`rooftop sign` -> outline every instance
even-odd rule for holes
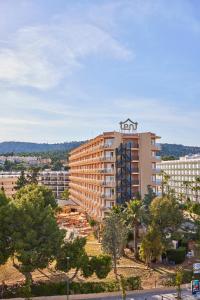
[[[127,120],[123,122],[122,121],[118,124],[120,124],[120,128],[121,132],[126,133],[132,133],[137,130],[138,123],[137,122],[133,122],[132,120],[128,118]]]

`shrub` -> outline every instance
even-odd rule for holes
[[[182,284],[190,283],[192,279],[193,275],[193,272],[190,270],[183,270],[183,275]],[[167,279],[168,280],[165,280],[161,283],[165,286],[176,286],[176,274],[174,274],[170,275]]]
[[[168,259],[168,261],[172,261],[176,263],[174,264],[179,264],[183,262],[185,259],[186,253],[186,249],[185,247],[181,247],[177,249],[171,249],[167,250],[166,254]]]
[[[120,286],[119,282],[115,280],[112,280],[108,282],[74,282],[70,283],[70,294],[84,294],[91,293],[112,292],[120,290]],[[67,295],[67,286],[66,282],[62,281],[63,282],[41,282],[35,283],[31,286],[31,290],[32,296],[44,296],[63,295]],[[125,281],[126,290],[132,290],[141,289],[141,280],[139,276],[135,277],[129,277],[124,279]],[[22,297],[23,295],[24,286],[15,285],[4,293],[4,298],[17,297]]]

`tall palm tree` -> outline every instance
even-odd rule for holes
[[[169,192],[169,186],[168,184],[170,177],[167,173],[162,170],[161,173],[161,179],[162,177],[161,182],[161,186],[162,198],[164,195],[166,189],[168,194]]]
[[[194,182],[194,186],[190,189],[193,189],[191,190],[195,192],[195,196],[196,202],[198,201],[198,197],[200,196],[198,196],[200,189],[200,177],[196,177]]]
[[[131,200],[127,205],[127,207],[125,211],[126,212],[126,216],[128,223],[132,226],[133,230],[134,242],[134,253],[136,258],[140,257],[139,256],[138,245],[138,229],[141,222],[142,217],[143,213],[142,214],[143,209],[142,208],[142,204],[140,200]]]
[[[186,201],[187,200],[189,200],[189,196],[188,193],[191,186],[191,182],[189,181],[183,181],[183,185],[185,188]]]

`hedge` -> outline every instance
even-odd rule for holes
[[[109,292],[120,291],[120,283],[115,280],[106,282],[74,282],[70,283],[70,294],[83,294],[92,293]],[[66,282],[51,282],[42,282],[34,283],[31,287],[31,293],[32,297],[42,296],[67,295],[67,286]],[[15,285],[6,290],[4,294],[4,298],[17,297],[24,297],[24,286]],[[137,277],[129,277],[125,279],[126,290],[136,290],[141,289],[141,281],[140,277],[136,276]]]
[[[166,254],[169,262],[172,261],[176,263],[174,264],[179,264],[183,262],[185,260],[186,252],[186,248],[184,247],[180,247],[177,249],[170,249],[166,251]]]
[[[192,281],[193,275],[193,271],[191,270],[185,270],[184,269],[183,274],[182,284],[190,283]],[[168,279],[163,281],[162,284],[165,286],[176,286],[176,274],[173,274],[169,276]]]

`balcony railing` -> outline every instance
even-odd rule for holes
[[[135,155],[131,156],[132,161],[133,160],[137,160],[138,161],[139,160],[139,156]]]
[[[139,185],[139,180],[134,180],[132,181],[133,185]]]
[[[139,168],[131,168],[132,173],[139,173]]]
[[[114,181],[103,181],[102,185],[107,186],[112,186],[112,187],[116,185],[116,182]]]

